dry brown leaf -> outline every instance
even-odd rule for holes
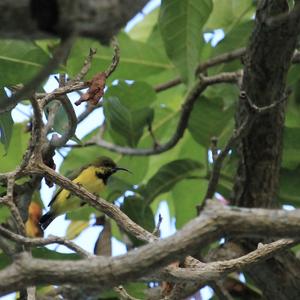
[[[90,104],[95,105],[97,104],[103,95],[106,81],[106,76],[105,72],[102,72],[97,74],[89,81],[85,83],[87,83],[89,87],[87,92],[82,95],[81,96],[79,100],[75,102],[75,105],[79,105],[83,102],[90,102]]]

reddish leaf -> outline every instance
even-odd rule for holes
[[[75,102],[75,105],[79,105],[83,102],[89,102],[93,105],[96,105],[104,94],[105,83],[106,81],[106,76],[105,72],[102,72],[97,74],[89,81],[87,83],[89,87],[87,92],[82,95],[79,100]]]

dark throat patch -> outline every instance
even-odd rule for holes
[[[108,179],[109,178],[111,174],[109,173],[107,173],[95,172],[96,175],[100,180],[101,178],[106,186]]]

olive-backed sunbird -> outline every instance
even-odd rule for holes
[[[107,157],[100,157],[92,163],[81,168],[77,173],[73,175],[71,179],[73,183],[76,183],[82,186],[90,192],[98,195],[103,192],[106,186],[108,178],[117,171],[122,170],[129,172],[127,169],[123,168],[117,166],[114,161]],[[71,194],[71,192],[65,189],[59,189],[48,205],[50,207],[50,211],[45,214],[40,218],[40,222],[42,229],[46,229],[51,222],[58,216],[66,213],[80,207],[86,203],[81,199]]]

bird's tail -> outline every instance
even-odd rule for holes
[[[55,218],[56,217],[53,212],[48,212],[42,216],[39,221],[40,224],[42,229],[45,230],[49,225]]]

